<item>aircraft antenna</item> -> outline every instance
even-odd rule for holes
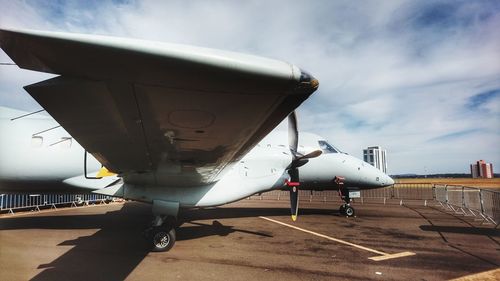
[[[25,117],[38,113],[45,111],[45,109],[41,109],[43,110],[40,110],[26,114],[10,119],[10,121],[12,121]]]
[[[49,131],[56,129],[62,126],[59,125],[58,126],[52,127],[48,129],[46,129],[42,131],[36,133],[31,136],[36,136]]]

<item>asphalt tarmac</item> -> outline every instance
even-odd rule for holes
[[[277,280],[445,280],[496,269],[500,267],[500,231],[473,219],[449,212],[431,202],[426,208],[422,203],[408,206],[373,204],[356,204],[357,218],[347,218],[339,215],[338,203],[302,202],[300,215],[297,222],[291,222],[287,202],[245,200],[218,208],[188,211],[182,217],[186,221],[177,232],[177,243],[170,252],[151,253],[141,233],[152,219],[150,205],[132,202],[86,207],[70,208],[4,216],[0,217],[0,280]]]

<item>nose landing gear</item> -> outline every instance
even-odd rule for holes
[[[340,214],[343,215],[348,216],[346,217],[351,217],[355,216],[355,209],[347,203],[346,203],[342,205],[341,205],[339,209]]]
[[[339,209],[339,213],[347,217],[354,217],[355,215],[355,210],[350,204],[349,191],[345,188],[344,187],[344,179],[345,178],[336,176],[334,179],[334,181],[338,188],[340,198],[345,202],[345,203],[341,205]]]

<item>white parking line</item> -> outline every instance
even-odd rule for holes
[[[390,259],[403,257],[415,255],[415,253],[411,252],[402,252],[394,254],[391,254],[380,251],[363,246],[349,242],[339,239],[333,237],[318,233],[298,227],[269,218],[261,216],[259,218],[278,224],[294,229],[307,233],[320,237],[346,245],[377,254],[380,256],[371,257],[368,259],[375,261],[380,261]]]
[[[406,251],[407,252],[402,252],[394,254],[387,254],[380,256],[370,257],[369,259],[373,260],[374,261],[380,261],[389,259],[405,257],[410,256],[416,255],[415,253]]]

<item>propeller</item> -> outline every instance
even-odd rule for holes
[[[322,154],[322,150],[316,150],[304,155],[300,154],[298,151],[298,140],[299,138],[297,122],[297,116],[294,110],[288,117],[288,134],[289,148],[292,154],[292,161],[288,168],[288,172],[290,176],[290,180],[285,183],[289,187],[291,208],[291,216],[293,221],[296,221],[298,214],[298,205],[299,201],[298,194],[300,183],[299,169],[298,168],[304,165],[309,161],[308,159],[317,157]]]

